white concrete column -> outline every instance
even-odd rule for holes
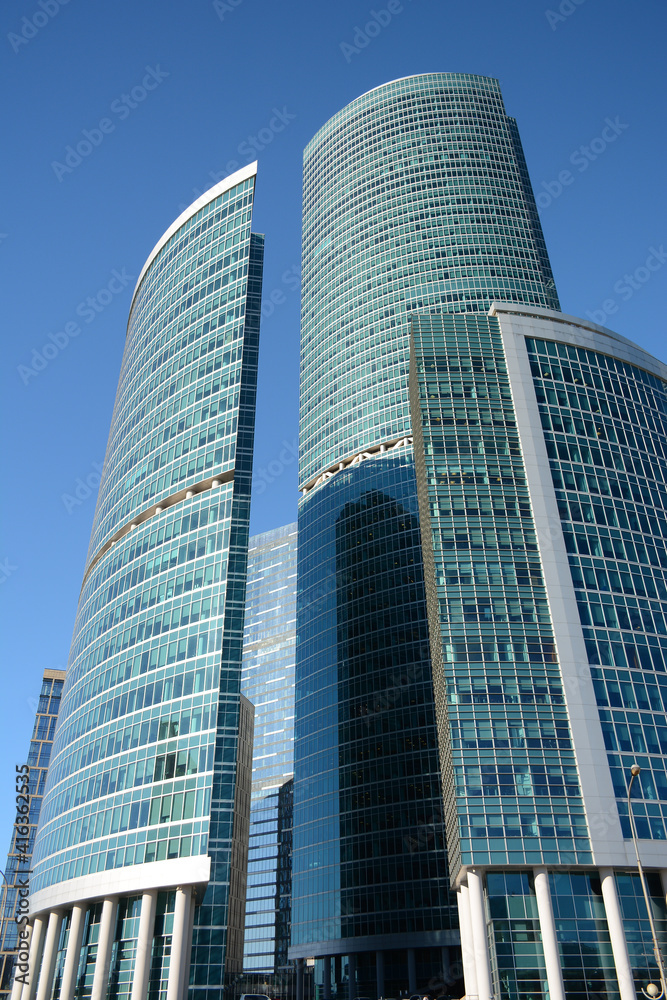
[[[601,868],[599,872],[601,880],[602,892],[617,978],[620,992],[621,1000],[638,1000],[633,979],[616,886],[612,868]]]
[[[14,979],[10,996],[10,1000],[19,1000],[25,987],[24,978],[29,980],[30,966],[29,960],[33,929],[33,925],[27,924],[19,930],[19,934],[23,931],[27,931],[28,937],[23,939],[19,938],[19,944],[15,959],[13,971]],[[28,957],[27,963],[20,963],[27,965],[27,972],[22,972],[18,969],[19,961],[19,956],[20,952],[27,953]],[[16,975],[21,977],[18,981]],[[20,944],[22,939],[24,943]]]
[[[87,904],[75,904],[72,910],[70,927],[60,990],[60,1000],[73,1000],[73,998],[80,958],[85,916],[87,909]]]
[[[470,910],[472,937],[475,959],[478,993],[479,1000],[491,1000],[492,994],[491,974],[488,950],[488,942],[482,878],[476,871],[468,870],[467,878],[469,891]]]
[[[57,947],[63,916],[62,911],[54,910],[50,912],[46,933],[42,963],[36,994],[37,1000],[50,1000],[57,953]]]
[[[99,929],[94,975],[91,994],[91,1000],[105,1000],[108,986],[109,972],[111,953],[115,935],[118,904],[118,897],[109,897],[104,899]]]
[[[550,1000],[565,1000],[565,995],[561,964],[550,892],[548,873],[546,867],[534,868],[534,877],[535,891],[546,970]]]
[[[166,1000],[181,1000],[181,989],[183,977],[183,967],[186,950],[186,940],[189,923],[189,912],[191,897],[191,888],[188,886],[176,888],[175,910],[173,924],[167,993]]]
[[[142,894],[142,901],[133,980],[130,1000],[146,1000],[151,963],[157,896],[157,889],[152,889]]]
[[[470,912],[469,891],[467,885],[461,885],[457,893],[462,955],[466,997],[478,996],[477,985],[477,978]]]
[[[186,947],[182,969],[181,994],[184,998],[187,997],[189,983],[194,924],[195,916],[195,893],[191,889],[191,896],[189,906],[189,914],[188,927],[186,941]]]
[[[28,982],[23,985],[21,1000],[32,1000],[35,996],[43,949],[46,918],[43,916],[37,916],[33,922],[33,928],[30,943]]]

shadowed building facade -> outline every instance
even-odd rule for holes
[[[558,302],[515,122],[506,114],[496,80],[455,74],[427,74],[396,81],[364,94],[330,119],[307,146],[304,157],[299,545],[298,566],[292,939],[290,953],[299,965],[313,956],[321,996],[398,995],[399,990],[457,990],[460,977],[458,915],[449,888],[408,391],[410,317],[415,311],[463,313],[488,309],[494,298],[558,309]]]
[[[184,995],[221,1000],[225,975],[240,971],[242,958],[253,708],[240,694],[242,644],[264,237],[251,232],[256,165],[252,164],[216,185],[185,211],[160,239],[143,268],[132,301],[123,360],[35,850],[31,891],[31,976],[23,1000],[71,1000],[76,996],[178,999]]]

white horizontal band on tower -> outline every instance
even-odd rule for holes
[[[137,894],[154,889],[163,890],[185,884],[205,887],[210,879],[211,859],[209,855],[197,855],[185,858],[177,858],[132,865],[107,870],[71,879],[46,887],[30,895],[31,917],[59,908],[68,908],[80,902],[87,902],[112,896]]]
[[[183,501],[213,488],[233,482],[234,476],[234,469],[232,469],[189,485],[134,514],[100,548],[91,560],[84,574],[82,585],[82,590],[90,574],[99,561],[113,546],[130,532],[150,518]]]
[[[403,436],[403,437],[368,446],[364,450],[333,464],[315,478],[310,480],[300,491],[303,496],[311,490],[334,476],[339,472],[361,463],[366,460],[387,452],[412,446],[413,442],[412,436]]]

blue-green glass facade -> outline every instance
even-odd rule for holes
[[[497,80],[458,74],[426,74],[391,82],[360,97],[329,120],[306,147],[304,158],[299,548],[297,629],[294,864],[292,956],[317,955],[316,980],[323,983],[331,968],[332,986],[357,994],[444,988],[456,978],[457,917],[447,887],[442,808],[408,392],[409,316],[416,311],[464,313],[486,309],[495,298],[557,308],[558,301],[516,127],[505,111]]]
[[[662,697],[665,662],[667,423],[667,368],[623,338],[560,314],[537,310],[520,314],[497,304],[490,315],[413,316],[410,389],[445,794],[448,844],[452,875],[461,883],[471,871],[481,878],[491,979],[496,995],[509,998],[548,996],[558,984],[547,968],[550,917],[539,911],[536,881],[547,870],[553,920],[553,949],[566,998],[619,997],[659,980],[646,907],[634,861],[626,799],[630,763],[642,765],[633,789],[633,805],[657,935],[664,954],[667,943],[667,857],[664,826],[666,701]]]
[[[141,889],[152,864],[164,862],[165,888],[183,883],[185,862],[211,874],[197,901],[190,972],[191,997],[220,997],[225,969],[233,819],[237,771],[241,662],[264,237],[251,233],[255,172],[247,168],[201,197],[165,234],[143,270],[133,300],[114,411],[37,841],[32,885],[33,911],[62,892],[95,895],[95,886],[112,869],[119,885]],[[125,938],[121,936],[110,974],[117,996],[128,992],[129,980],[122,975]],[[154,996],[163,996],[170,941],[166,940],[164,964],[150,973],[163,983]]]
[[[296,617],[297,525],[290,524],[251,537],[248,552],[248,572],[243,654],[242,691],[255,707],[255,723],[243,972],[275,974],[286,970],[289,939],[291,889],[291,860],[294,717],[294,664]]]

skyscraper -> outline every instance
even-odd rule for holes
[[[307,146],[304,159],[300,469],[293,886],[291,955],[298,960],[313,955],[325,999],[334,987],[355,995],[397,995],[399,989],[441,989],[456,976],[449,947],[458,943],[457,914],[449,894],[408,392],[409,317],[416,311],[460,313],[486,311],[494,299],[558,309],[558,301],[515,122],[506,115],[497,81],[475,76],[430,73],[392,82],[358,98],[328,121]]]
[[[221,1000],[225,973],[241,971],[245,864],[253,710],[240,695],[241,661],[263,252],[263,237],[251,232],[256,165],[252,163],[213,187],[180,216],[157,242],[140,275],[131,306],[124,354],[36,846],[31,891],[31,979],[24,1000],[71,999],[79,983],[95,998],[111,997],[181,997],[189,980],[192,998]]]
[[[626,339],[592,323],[548,310],[496,303],[487,315],[414,315],[411,394],[435,682],[442,752],[451,878],[457,883],[467,993],[481,997],[618,997],[633,1000],[650,980],[659,983],[648,916],[632,847],[627,791],[632,763],[642,767],[631,800],[659,943],[667,947],[667,446],[667,367]]]
[[[283,988],[287,980],[291,885],[291,829],[294,725],[294,655],[295,645],[297,524],[290,524],[251,537],[248,552],[248,579],[244,633],[242,691],[255,706],[255,724],[244,955],[244,971],[250,978],[247,991],[264,992],[267,987],[273,996]]]
[[[22,916],[18,909],[19,899],[19,888],[23,887],[31,867],[32,853],[42,801],[65,673],[59,670],[45,669],[43,676],[39,699],[36,708],[35,722],[26,763],[27,769],[22,765],[17,767],[17,774],[26,777],[17,777],[17,787],[28,785],[27,798],[17,799],[17,805],[28,810],[24,820],[28,830],[23,829],[17,811],[17,821],[14,826],[4,871],[4,878],[0,903],[0,996],[7,997],[11,988],[19,934],[22,924],[16,922]]]

